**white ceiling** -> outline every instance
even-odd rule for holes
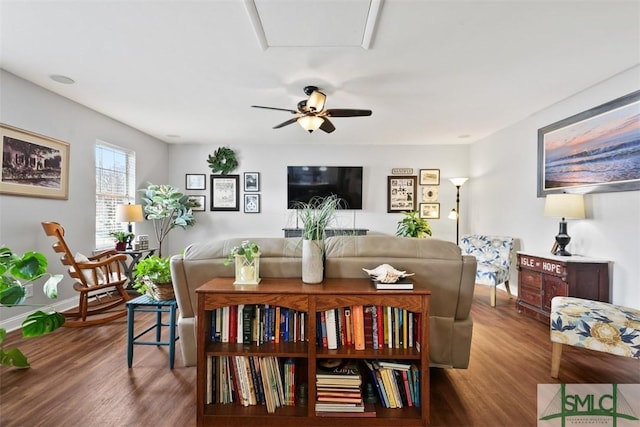
[[[378,144],[441,144],[474,142],[640,62],[640,1],[544,1],[504,0],[500,1],[354,0],[84,1],[0,1],[1,68],[167,142],[230,145],[247,143]],[[332,118],[337,130],[330,135],[319,131],[309,135],[295,124],[274,131],[271,127],[292,117],[289,113],[249,108],[253,104],[293,109],[304,98],[303,87],[312,83],[327,93],[327,108],[373,109],[372,117]],[[75,79],[74,85],[59,84],[48,78],[55,73]]]

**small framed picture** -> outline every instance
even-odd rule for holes
[[[260,174],[257,172],[244,172],[244,192],[256,192],[260,190]]]
[[[416,186],[417,176],[388,176],[388,206],[387,213],[395,212],[412,211],[416,209]]]
[[[420,169],[419,180],[419,185],[440,185],[440,169]]]
[[[430,219],[440,219],[440,203],[420,203],[420,208],[419,212],[421,218]]]
[[[211,175],[211,211],[239,211],[239,175]]]
[[[206,189],[206,174],[186,174],[186,181],[185,186],[186,190],[202,190]]]
[[[244,194],[244,213],[260,213],[260,194]]]
[[[196,212],[205,211],[207,210],[205,209],[206,203],[206,196],[204,195],[189,195],[190,202],[191,201],[195,202],[199,205],[192,207],[192,211]]]
[[[437,186],[426,186],[422,187],[422,202],[435,202],[438,200],[438,196],[439,192]]]

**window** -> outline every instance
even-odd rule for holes
[[[101,142],[96,145],[96,229],[95,242],[96,248],[104,248],[115,245],[110,233],[114,231],[126,230],[126,224],[115,222],[116,209],[117,205],[131,202],[135,202],[135,152]]]

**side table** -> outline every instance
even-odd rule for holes
[[[177,303],[175,299],[169,300],[156,300],[146,295],[142,295],[126,302],[127,312],[127,327],[128,331],[127,346],[127,356],[128,368],[132,368],[133,356],[133,345],[144,345],[169,346],[169,365],[170,369],[174,369],[175,351],[175,342],[180,338],[176,336],[176,317]],[[136,312],[151,312],[156,313],[155,323],[134,336],[134,317]],[[169,337],[168,341],[161,341],[161,326],[169,327]],[[139,341],[139,339],[155,329],[155,341]],[[168,323],[163,323],[162,318],[162,313],[169,313]]]
[[[130,282],[133,282],[133,274],[137,265],[139,261],[155,254],[156,248],[152,248],[148,249],[136,250],[131,250],[117,251],[118,254],[123,254],[128,255],[132,260],[128,263],[125,261],[121,261],[121,264],[124,270],[125,274],[129,279]]]

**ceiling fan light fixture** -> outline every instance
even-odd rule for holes
[[[322,117],[315,116],[309,115],[301,117],[297,120],[301,127],[310,133],[316,130],[323,124],[324,120]]]
[[[314,111],[318,112],[323,110],[326,99],[326,95],[316,90],[311,93],[308,99],[306,104],[308,108]]]

